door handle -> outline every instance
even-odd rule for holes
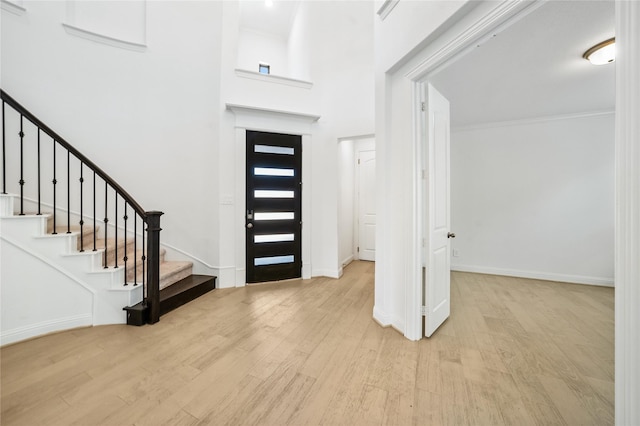
[[[245,226],[250,229],[253,228],[253,224],[251,223],[249,223]]]
[[[450,232],[447,234],[447,238],[454,238],[456,237],[455,233]]]

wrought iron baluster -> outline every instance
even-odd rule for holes
[[[128,221],[127,210],[128,204],[126,200],[125,201],[124,210],[124,214],[123,218],[124,222],[124,256],[123,258],[125,274],[124,282],[124,286],[128,286],[127,271],[127,262],[128,258],[127,253],[128,248],[127,241],[127,219]]]
[[[40,138],[41,130],[42,129],[38,128],[37,135],[37,177],[38,183],[37,181],[38,203],[38,211],[37,215],[41,215],[41,158],[41,143]]]
[[[144,219],[143,217],[142,220],[142,259],[141,257],[142,263],[142,293],[146,293],[147,289],[145,286],[147,275],[145,271],[146,268],[147,254],[144,250],[144,241],[147,234],[146,235],[146,230],[143,226],[147,224]]]
[[[24,166],[24,159],[23,150],[24,140],[23,142],[24,137],[23,124],[24,118],[22,114],[20,116],[20,130],[19,134],[20,140],[20,178],[19,182],[20,188],[20,215],[24,215],[24,182],[25,184],[23,172]]]
[[[53,187],[53,230],[52,234],[57,234],[56,229],[56,187],[57,183],[56,174],[56,141],[57,140],[53,139],[53,181],[52,179]]]
[[[117,209],[118,203],[118,196],[117,191],[115,192],[114,201],[115,205],[114,210],[115,223],[114,227],[115,237],[115,244],[114,249],[115,247],[114,258],[114,268],[118,268],[118,244],[119,246],[118,237],[118,213]],[[126,280],[126,275],[125,278]]]
[[[96,173],[94,169],[93,174],[93,252],[97,251],[97,229],[96,224],[97,226],[96,217],[97,219],[96,210]]]
[[[104,224],[105,228],[104,233],[104,269],[108,269],[108,258],[107,254],[108,248],[108,244],[107,239],[108,235],[107,231],[108,215],[107,209],[108,199],[108,184],[105,180],[105,211]]]
[[[5,132],[5,103],[3,100],[2,105],[2,124],[3,122],[2,129],[2,151],[3,173],[3,187],[2,194],[7,194],[6,189],[6,144],[5,139],[6,141]]]
[[[19,210],[22,216],[30,207],[25,205],[25,198],[29,193],[25,180],[31,177],[29,166],[33,154],[29,147],[31,127],[25,124],[25,119],[32,123],[36,129],[37,181],[37,215],[49,215],[48,209],[52,207],[52,234],[57,234],[57,185],[62,182],[58,182],[57,157],[57,146],[61,144],[61,149],[67,151],[67,195],[67,206],[62,205],[60,209],[67,208],[67,234],[71,233],[71,155],[80,162],[79,181],[79,196],[75,202],[80,202],[79,214],[80,240],[78,247],[80,252],[86,251],[84,245],[84,166],[93,174],[93,210],[93,250],[97,251],[98,228],[97,209],[97,195],[98,177],[104,182],[104,245],[104,269],[110,268],[108,232],[109,214],[108,202],[110,189],[114,191],[115,230],[114,267],[118,268],[124,264],[125,272],[125,285],[129,285],[128,279],[129,273],[133,273],[134,286],[142,283],[143,291],[143,302],[157,312],[160,306],[156,299],[159,293],[159,217],[163,212],[147,212],[116,182],[95,164],[72,146],[59,135],[4,92],[0,90],[2,106],[2,193],[7,194],[7,178],[13,181],[19,173],[20,194],[21,202]],[[47,203],[46,180],[48,176],[52,176],[52,205]],[[124,219],[124,251],[120,249],[118,221]],[[128,248],[130,241],[128,234],[131,226],[128,208],[133,210],[133,236],[132,249]],[[9,113],[9,117],[15,125],[9,127],[10,136],[7,140],[6,111],[6,103],[12,109]],[[138,216],[141,224],[141,255],[137,256],[138,239],[137,230]],[[47,140],[42,141],[42,133],[52,141],[51,151],[52,157],[47,158]],[[21,167],[18,173],[7,172],[7,158],[10,165]],[[142,279],[138,282],[137,265],[141,262]],[[42,168],[52,160],[52,174]],[[19,141],[15,141],[14,130],[19,127]],[[123,203],[118,201],[118,197],[122,197],[124,202],[123,211],[118,210]],[[130,255],[131,249],[134,254],[133,263]],[[62,168],[65,159],[60,158]],[[18,164],[17,159],[18,149],[20,157]],[[9,190],[13,187],[9,181]],[[134,271],[126,271],[132,267]]]
[[[70,152],[67,148],[67,232],[65,233],[69,234],[71,233],[70,226],[70,184]]]
[[[134,209],[134,241],[134,246],[133,250],[134,254],[134,286],[138,286],[137,277],[137,259],[138,261],[137,252],[137,222],[138,214],[137,214]]]
[[[80,227],[80,252],[84,252],[83,229],[84,222],[83,209],[83,182],[84,184],[83,171],[84,164],[81,160],[80,165],[80,176],[79,180],[80,184],[80,219],[79,223]]]

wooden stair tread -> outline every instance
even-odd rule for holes
[[[160,291],[172,285],[176,282],[188,275],[191,275],[192,262],[186,261],[169,261],[163,260],[160,264],[159,273]],[[142,262],[139,262],[137,271],[136,272],[136,278],[137,282],[142,282]],[[128,271],[127,278],[127,282],[133,282],[134,278],[133,273],[133,265]],[[161,258],[165,257],[164,254],[161,250]],[[177,275],[178,279],[171,279]]]
[[[170,286],[160,290],[160,315],[163,315],[185,304],[210,291],[215,289],[215,285],[216,277],[203,275],[191,275],[178,281]]]
[[[189,261],[165,261],[160,263],[160,274],[161,276],[185,269],[192,266],[194,264]]]

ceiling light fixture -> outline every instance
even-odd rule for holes
[[[610,63],[615,61],[615,37],[597,44],[589,49],[583,54],[583,58],[588,60],[594,65],[600,65]]]
[[[269,7],[273,6],[273,0],[265,0],[265,4],[268,8]]]

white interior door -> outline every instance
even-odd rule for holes
[[[358,157],[359,207],[359,241],[358,245],[359,249],[358,256],[360,260],[375,261],[375,255],[376,214],[375,205],[375,151],[360,151]]]
[[[427,173],[427,177],[423,194],[426,205],[423,211],[426,212],[424,228],[426,232],[425,241],[425,250],[424,299],[426,310],[424,321],[425,336],[429,337],[450,316],[450,247],[449,238],[454,236],[450,231],[450,112],[449,101],[431,85],[426,86],[426,146],[423,152],[426,154],[425,162]]]

